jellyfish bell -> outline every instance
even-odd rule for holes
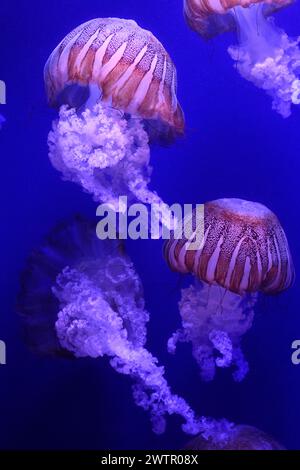
[[[180,239],[171,238],[165,245],[165,257],[171,269],[178,272],[194,274],[195,278],[194,284],[183,291],[179,307],[184,329],[177,331],[169,341],[169,352],[175,352],[177,341],[192,341],[193,353],[199,365],[203,379],[210,380],[214,377],[216,367],[236,366],[233,376],[237,380],[242,380],[248,371],[248,366],[240,347],[241,338],[251,327],[254,316],[253,310],[259,292],[267,294],[277,294],[289,288],[294,282],[294,267],[286,236],[276,216],[267,208],[261,204],[237,199],[222,199],[205,204],[204,217],[204,238],[197,249],[189,250],[191,239],[184,237]]]
[[[232,425],[231,427],[227,427],[224,431],[222,438],[217,439],[213,436],[206,438],[202,435],[197,436],[186,445],[185,449],[188,450],[200,451],[211,450],[261,450],[265,451],[278,450],[285,450],[285,448],[271,436],[252,426],[244,425]]]
[[[198,33],[205,39],[210,39],[219,34],[234,29],[235,25],[233,16],[229,14],[224,2],[217,1],[189,0],[184,0],[184,16],[186,21],[190,28]]]
[[[189,240],[182,240],[176,245],[173,240],[167,242],[165,249],[167,259],[171,268],[195,274],[198,279],[212,285],[220,286],[239,295],[261,291],[269,293],[276,293],[288,288],[292,284],[294,277],[294,269],[288,243],[284,232],[275,214],[261,204],[239,199],[220,199],[205,204],[205,225],[203,245],[197,250],[186,250]]]
[[[163,46],[152,33],[141,28],[135,21],[116,18],[99,18],[87,22],[76,28],[63,39],[50,56],[46,64],[44,72],[46,91],[50,105],[55,106],[67,104],[73,107],[80,107],[84,103],[90,108],[98,101],[106,103],[132,117],[144,120],[147,124],[148,129],[156,130],[156,135],[164,136],[168,140],[182,134],[184,130],[184,120],[182,111],[176,96],[177,82],[176,69],[169,55]]]
[[[290,4],[292,0],[263,1],[259,0],[234,0],[221,2],[208,0],[184,0],[184,14],[190,27],[203,37],[208,39],[226,31],[238,29],[239,45],[230,47],[228,51],[230,55],[237,64],[237,68],[240,74],[256,86],[265,90],[273,99],[272,108],[284,117],[288,117],[291,113],[291,104],[300,104],[300,88],[299,71],[300,61],[299,38],[294,40],[289,38],[285,32],[275,26],[273,19],[269,16],[276,11]]]
[[[56,356],[71,356],[70,352],[63,348],[58,339],[55,329],[59,307],[58,299],[53,293],[52,289],[56,282],[57,276],[66,266],[83,270],[89,261],[104,260],[110,257],[115,258],[121,257],[123,252],[123,245],[118,241],[97,242],[95,235],[95,228],[92,222],[80,215],[76,215],[69,220],[57,224],[45,238],[38,248],[34,249],[27,259],[20,281],[20,290],[17,301],[17,310],[21,318],[25,342],[32,352],[43,355]]]

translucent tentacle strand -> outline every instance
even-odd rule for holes
[[[182,329],[178,330],[167,343],[170,353],[175,353],[177,341],[192,342],[193,354],[199,366],[201,377],[207,381],[214,379],[216,368],[234,367],[233,376],[236,381],[242,381],[249,369],[240,347],[241,338],[252,326],[254,314],[253,308],[257,298],[257,294],[250,294],[243,296],[237,295],[218,286],[210,286],[205,283],[196,281],[191,287],[182,290],[182,297],[179,303],[179,308],[182,321]]]

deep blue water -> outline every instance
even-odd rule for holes
[[[194,203],[225,197],[239,197],[264,203],[278,215],[287,233],[297,272],[300,268],[299,209],[300,110],[295,108],[291,117],[285,120],[272,111],[269,97],[238,76],[226,48],[237,40],[234,34],[227,34],[206,43],[184,25],[181,0],[153,0],[149,2],[134,0],[94,0],[10,1],[2,0],[0,8],[0,78],[7,84],[7,104],[0,107],[6,121],[0,133],[1,179],[1,285],[0,338],[7,343],[7,366],[0,366],[0,445],[1,449],[56,448],[109,448],[113,449],[142,448],[180,448],[187,440],[180,430],[178,419],[170,419],[166,434],[158,437],[152,433],[147,414],[135,406],[131,397],[130,380],[114,372],[104,360],[78,360],[73,362],[35,357],[23,346],[19,319],[15,312],[15,301],[19,286],[19,276],[28,255],[55,223],[77,212],[95,216],[95,203],[74,184],[63,182],[48,160],[46,139],[55,112],[47,107],[44,91],[43,68],[48,55],[60,40],[77,25],[92,18],[112,16],[135,19],[142,27],[149,29],[162,41],[176,63],[179,84],[178,95],[186,116],[187,130],[186,137],[170,148],[153,147],[152,152],[153,174],[152,185],[167,202]],[[162,256],[162,241],[130,242],[128,248],[144,283],[147,306],[152,315],[149,330],[149,348],[166,367],[167,375],[173,390],[184,396],[199,414],[224,417],[238,423],[251,424],[271,434],[289,448],[300,448],[299,421],[300,368],[291,363],[291,342],[300,337],[299,282],[282,296],[262,299],[256,310],[255,324],[243,343],[252,370],[242,384],[234,384],[228,372],[219,372],[216,380],[209,384],[202,383],[188,345],[182,345],[174,358],[166,352],[166,340],[180,323],[177,305],[179,293],[177,276],[169,271]],[[300,4],[296,3],[276,15],[276,21],[291,37],[299,34]]]

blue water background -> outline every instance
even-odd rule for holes
[[[170,418],[166,435],[158,437],[152,434],[147,414],[133,404],[129,379],[114,372],[105,360],[78,360],[73,362],[35,357],[23,345],[14,306],[19,284],[19,276],[28,254],[57,222],[77,212],[94,217],[96,207],[91,198],[74,185],[62,181],[49,162],[47,155],[47,135],[56,112],[47,108],[43,82],[43,66],[50,52],[65,35],[80,23],[93,18],[111,16],[135,19],[142,27],[149,29],[163,42],[177,66],[179,86],[178,93],[187,121],[187,136],[171,148],[152,148],[153,177],[152,185],[167,202],[196,203],[223,197],[239,197],[264,203],[278,215],[286,231],[294,258],[296,269],[300,273],[300,239],[299,235],[300,179],[300,109],[294,109],[292,117],[285,120],[271,110],[271,103],[266,94],[238,76],[226,48],[236,42],[236,34],[230,33],[206,43],[184,25],[181,0],[153,0],[149,3],[136,0],[34,1],[2,1],[0,8],[0,78],[7,84],[7,105],[0,108],[7,121],[0,132],[1,180],[1,230],[0,234],[1,270],[0,338],[7,343],[7,366],[0,366],[0,448],[79,448],[125,449],[130,448],[180,448],[187,440],[180,430],[180,419]],[[300,337],[299,279],[291,290],[279,297],[262,298],[257,309],[254,326],[244,341],[244,349],[250,361],[251,371],[244,383],[235,384],[227,371],[220,372],[213,383],[205,384],[201,382],[188,345],[182,345],[174,358],[166,352],[166,340],[180,324],[177,303],[179,296],[178,277],[167,268],[162,256],[162,242],[129,242],[129,251],[143,280],[147,307],[151,313],[148,347],[166,367],[168,379],[174,391],[185,397],[198,413],[254,425],[272,434],[288,448],[300,448],[299,424],[300,420],[299,390],[300,386],[300,368],[291,364],[291,342]],[[276,14],[276,22],[292,36],[300,34],[300,2]]]

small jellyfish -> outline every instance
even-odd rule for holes
[[[175,352],[177,341],[192,342],[193,354],[199,366],[201,375],[204,380],[213,380],[217,367],[224,368],[234,366],[233,378],[237,381],[243,380],[248,371],[248,364],[243,355],[240,345],[242,336],[251,328],[254,315],[254,307],[259,292],[267,294],[276,294],[290,287],[294,279],[294,268],[286,236],[276,216],[263,205],[238,199],[222,199],[205,204],[204,217],[204,237],[197,249],[190,250],[189,247],[198,229],[193,212],[193,234],[190,238],[177,239],[173,236],[165,245],[165,257],[171,269],[181,273],[192,273],[195,277],[194,284],[183,290],[179,306],[182,323],[182,329],[176,332],[168,342],[169,352]]]
[[[260,430],[254,427],[246,425],[233,425],[224,427],[224,432],[222,436],[218,435],[213,435],[208,438],[202,435],[197,436],[190,442],[189,442],[185,448],[187,450],[199,451],[212,450],[214,451],[219,450],[260,450],[264,451],[281,450],[285,450],[285,448],[272,437]]]
[[[153,429],[157,433],[164,433],[166,414],[176,414],[184,419],[183,430],[189,434],[196,434],[212,428],[214,421],[204,418],[197,418],[192,410],[183,398],[173,394],[166,380],[164,367],[159,365],[157,359],[146,349],[147,329],[149,314],[145,308],[142,283],[131,261],[118,241],[97,239],[94,225],[81,217],[77,217],[67,223],[62,224],[52,231],[40,248],[34,251],[28,261],[22,277],[21,290],[18,300],[18,311],[22,318],[28,345],[36,352],[55,356],[99,358],[106,356],[110,359],[110,364],[117,372],[130,376],[133,381],[133,394],[135,402],[150,413]]]
[[[48,138],[50,160],[56,169],[60,171],[65,179],[78,183],[86,191],[92,194],[96,202],[107,203],[117,210],[119,209],[119,196],[127,195],[131,202],[153,203],[162,204],[160,197],[148,189],[151,172],[150,161],[149,138],[158,141],[170,142],[184,133],[184,117],[176,96],[177,76],[175,67],[170,57],[160,42],[150,32],[139,27],[135,21],[115,18],[93,19],[81,25],[67,35],[51,54],[45,66],[44,77],[47,94],[50,106],[60,107],[59,118],[54,124]]]
[[[284,31],[278,28],[270,15],[281,8],[290,4],[293,0],[236,0],[223,2],[208,0],[184,0],[184,13],[190,27],[205,38],[212,38],[218,34],[237,28],[240,45],[230,47],[228,51],[234,61],[241,76],[250,81],[259,88],[263,89],[271,96],[273,109],[286,118],[291,114],[291,104],[300,104],[300,61],[299,38],[290,39]]]

